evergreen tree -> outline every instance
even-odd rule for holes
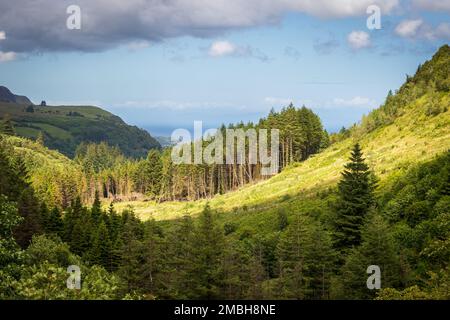
[[[290,299],[304,299],[309,279],[306,278],[306,272],[308,267],[306,259],[307,250],[311,250],[309,241],[308,240],[310,229],[304,217],[297,214],[294,220],[282,235],[277,246],[277,256],[279,265],[278,276],[278,288],[280,297]]]
[[[87,255],[89,261],[93,264],[100,265],[104,267],[108,270],[110,269],[110,257],[112,246],[109,236],[108,230],[104,221],[100,221],[93,232],[91,239],[91,247]]]
[[[51,233],[53,233],[57,235],[62,236],[63,232],[63,226],[64,228],[63,222],[60,211],[57,207],[55,207],[48,213],[46,221],[45,228],[46,232]]]
[[[16,227],[15,232],[15,237],[17,242],[22,248],[26,248],[29,244],[34,234],[38,234],[43,232],[41,211],[41,207],[33,192],[32,188],[28,186],[21,194],[18,200],[18,206],[19,214],[24,218],[21,224]]]
[[[101,203],[99,197],[99,193],[96,189],[95,194],[95,196],[93,204],[91,210],[91,216],[93,220],[93,222],[97,224],[100,223],[100,218],[102,214],[101,205]]]
[[[194,255],[193,241],[194,237],[194,227],[192,219],[189,215],[184,215],[183,217],[169,234],[166,243],[167,249],[163,251],[166,263],[164,272],[165,282],[167,284],[166,289],[164,294],[169,298],[182,299],[186,299],[192,296],[192,279],[189,272],[192,270]]]
[[[345,165],[345,170],[341,173],[342,177],[338,184],[338,192],[339,198],[336,205],[335,238],[335,246],[339,249],[343,250],[360,244],[361,238],[360,229],[363,223],[365,217],[374,203],[374,197],[373,193],[374,187],[374,183],[373,178],[368,166],[365,162],[359,144],[355,144],[351,153],[350,162]]]
[[[361,246],[352,249],[346,259],[344,265],[341,270],[339,281],[342,287],[342,291],[337,294],[337,298],[356,299],[369,299],[374,298],[376,294],[376,290],[368,290],[366,281],[369,276],[366,271],[370,265],[376,265],[380,267],[381,275],[381,288],[402,286],[402,274],[399,261],[399,256],[395,250],[394,240],[391,235],[389,226],[380,215],[375,215],[367,221],[362,230],[362,241]]]
[[[194,283],[194,297],[200,299],[210,299],[219,298],[222,285],[223,285],[223,275],[222,264],[224,253],[224,240],[222,231],[215,221],[209,205],[207,203],[199,219],[199,223],[194,240],[194,258],[193,269],[190,275]]]
[[[8,135],[12,136],[16,135],[14,127],[9,116],[7,115],[4,120],[3,122],[2,129],[2,133]]]
[[[291,299],[323,299],[328,297],[331,276],[333,272],[334,253],[333,253],[331,240],[328,234],[315,222],[304,216],[297,214],[294,220],[288,227],[281,237],[277,247],[277,255],[279,263],[279,271],[278,286],[281,297]]]

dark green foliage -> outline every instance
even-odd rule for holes
[[[45,232],[51,234],[55,234],[59,236],[63,236],[64,226],[62,218],[59,209],[55,207],[45,216],[44,225]]]
[[[26,248],[30,242],[33,235],[42,233],[43,229],[41,222],[42,220],[40,211],[41,207],[39,203],[35,197],[32,189],[28,186],[21,194],[18,200],[18,209],[20,214],[24,219],[22,223],[15,229],[15,238],[17,242],[22,246],[20,247]]]
[[[1,133],[12,136],[16,135],[16,133],[13,125],[8,115],[3,121],[1,131]]]
[[[94,202],[91,208],[91,216],[94,222],[99,223],[100,223],[100,219],[102,215],[101,204],[98,191],[96,191],[95,194]]]
[[[163,257],[165,261],[164,280],[165,285],[163,295],[165,297],[181,299],[186,299],[193,296],[192,289],[194,285],[193,279],[190,276],[193,271],[194,253],[194,249],[193,244],[195,232],[194,226],[191,216],[185,215],[181,220],[176,222],[176,224],[168,235],[165,245],[166,249],[162,251]]]
[[[342,177],[338,184],[338,189],[339,197],[336,205],[335,238],[335,246],[342,250],[359,245],[361,240],[360,229],[366,216],[374,203],[374,195],[373,197],[374,183],[369,168],[365,162],[359,144],[355,144],[351,153],[350,162],[345,165],[345,169],[342,173]]]
[[[342,291],[337,294],[337,298],[354,299],[365,299],[374,298],[376,294],[376,290],[369,290],[365,284],[369,275],[366,273],[367,267],[373,265],[379,266],[381,271],[381,283],[382,287],[397,287],[402,285],[403,275],[400,265],[399,256],[395,248],[393,239],[388,224],[379,215],[375,215],[368,220],[362,231],[362,242],[361,246],[353,248],[350,252],[341,271],[340,282],[342,286]]]
[[[303,216],[296,215],[293,221],[282,235],[277,247],[277,254],[279,265],[278,285],[276,287],[279,292],[280,297],[290,299],[316,299],[328,297],[331,276],[333,273],[333,264],[334,256],[330,238],[328,234],[313,222]]]
[[[224,255],[225,245],[222,231],[215,221],[214,217],[209,205],[206,205],[199,219],[199,224],[193,241],[194,245],[194,256],[193,267],[189,276],[193,279],[194,284],[193,293],[196,298],[203,299],[216,299],[220,297],[220,290],[223,283],[223,274],[222,263]]]

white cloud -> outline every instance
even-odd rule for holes
[[[6,33],[4,31],[0,31],[0,40],[5,40],[6,38]]]
[[[395,29],[395,33],[400,36],[403,37],[412,38],[416,36],[419,32],[420,27],[423,26],[423,22],[424,23],[422,19],[417,19],[415,20],[405,20],[399,23]]]
[[[348,35],[347,40],[351,48],[355,50],[370,47],[371,43],[370,39],[370,35],[366,32],[362,31],[353,31]]]
[[[375,107],[376,105],[376,101],[372,99],[365,97],[357,96],[350,99],[346,99],[338,98],[333,99],[333,104],[337,106],[352,107]]]
[[[208,54],[213,57],[218,57],[230,55],[235,53],[236,51],[236,46],[230,42],[228,41],[216,41],[211,44],[211,45],[208,51]]]
[[[208,55],[212,57],[221,57],[226,56],[241,57],[254,58],[263,62],[267,62],[269,59],[269,57],[258,49],[252,47],[248,45],[237,45],[232,43],[228,41],[220,40],[222,41],[214,41],[208,49]]]
[[[15,52],[6,52],[0,51],[0,63],[2,62],[6,62],[11,61],[16,59],[17,55]]]
[[[384,14],[390,14],[399,4],[401,0],[226,0],[127,0],[78,0],[77,4],[82,8],[83,19],[82,32],[75,35],[72,31],[61,26],[61,19],[66,18],[65,13],[67,1],[42,0],[20,0],[20,5],[12,5],[7,1],[0,1],[0,19],[2,26],[11,34],[2,46],[7,51],[21,52],[38,50],[43,51],[97,51],[104,50],[138,40],[161,41],[170,38],[186,36],[201,37],[218,37],[232,30],[278,24],[287,13],[297,12],[324,18],[339,18],[365,16],[367,7],[372,4],[378,5]]]
[[[431,41],[439,39],[450,40],[450,23],[443,23],[439,24],[435,29],[421,19],[414,20],[405,20],[398,24],[395,29],[395,33],[400,36],[405,38],[414,39],[426,39]]]
[[[448,0],[413,0],[413,6],[417,8],[433,11],[445,11],[450,12],[450,1]]]

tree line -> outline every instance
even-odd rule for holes
[[[268,177],[261,174],[262,163],[251,163],[249,158],[250,140],[246,139],[244,148],[246,157],[242,163],[238,163],[235,151],[235,163],[225,164],[226,153],[224,149],[224,164],[174,164],[171,157],[171,148],[150,150],[146,158],[138,160],[125,157],[117,146],[110,146],[106,142],[96,143],[81,143],[76,150],[74,161],[68,167],[65,163],[65,170],[71,169],[70,178],[63,171],[59,174],[53,174],[54,166],[50,165],[44,169],[46,164],[37,164],[33,158],[26,162],[32,176],[31,181],[35,188],[37,196],[51,205],[56,205],[64,210],[79,195],[83,203],[93,203],[96,192],[103,198],[118,201],[124,200],[151,199],[158,201],[179,200],[193,200],[210,197],[240,188],[246,184],[259,181]],[[225,125],[218,129],[224,136],[227,129],[245,130],[254,129],[257,133],[261,129],[278,129],[280,138],[279,157],[278,161],[280,170],[292,163],[305,160],[329,145],[328,134],[323,128],[320,118],[311,110],[305,107],[296,108],[291,104],[277,113],[272,109],[267,117],[262,119],[256,124],[251,122]],[[38,146],[33,146],[28,142],[29,147],[41,153],[48,153],[45,149],[45,137],[39,134],[37,141]],[[13,137],[15,132],[10,120],[6,119],[3,124],[2,133]],[[233,143],[236,151],[238,141],[236,139]],[[209,142],[203,141],[204,147]]]

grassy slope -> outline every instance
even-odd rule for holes
[[[358,140],[362,146],[368,162],[380,179],[380,188],[389,181],[389,177],[401,175],[410,165],[430,159],[435,155],[450,149],[450,99],[449,95],[442,95],[439,104],[447,106],[447,111],[433,117],[425,115],[423,106],[426,96],[424,96],[408,106],[408,110],[392,124],[378,129],[359,138],[353,137],[333,145],[319,154],[302,163],[298,163],[287,168],[272,178],[223,195],[218,195],[209,200],[211,207],[223,213],[223,218],[227,220],[226,216],[233,217],[233,221],[244,219],[250,215],[256,215],[268,213],[276,208],[300,208],[304,205],[310,207],[311,203],[316,201],[320,207],[320,201],[316,194],[336,184],[344,164],[347,160],[351,146]],[[199,213],[207,200],[202,200],[193,202],[167,202],[158,204],[151,202],[132,202],[116,203],[116,209],[120,210],[128,206],[132,206],[138,216],[144,220],[152,217],[157,220],[165,220],[176,219],[186,213],[195,215]],[[262,221],[270,224],[272,220],[252,218],[253,222]]]
[[[147,133],[135,127],[129,126],[118,117],[100,108],[91,106],[45,106],[47,107],[34,106],[35,113],[25,112],[26,105],[7,103],[0,102],[0,119],[8,114],[13,121],[16,130],[19,135],[28,138],[35,139],[40,131],[45,132],[46,143],[49,147],[60,151],[66,155],[73,156],[76,146],[82,141],[106,141],[112,145],[119,145],[124,153],[129,156],[145,156],[149,148],[155,147],[159,146],[158,142]],[[83,116],[68,116],[69,112],[75,112]]]

